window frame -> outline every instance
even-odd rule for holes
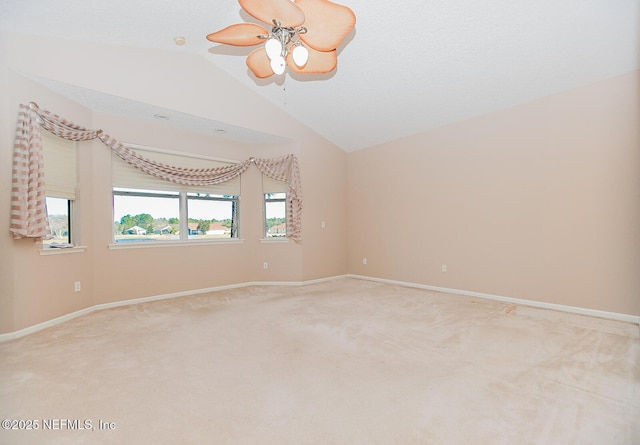
[[[66,216],[67,226],[67,234],[66,241],[60,242],[55,242],[50,239],[42,241],[42,246],[44,249],[57,248],[67,248],[75,246],[74,210],[75,199],[69,199],[65,197],[61,197],[49,195],[46,195],[46,199],[52,198],[53,199],[58,199],[66,201],[66,206],[67,212]],[[48,223],[51,228],[51,224],[49,210],[49,206],[47,204],[47,213]],[[53,229],[52,234],[53,236]]]
[[[238,239],[240,236],[240,217],[239,219],[240,196],[234,195],[212,195],[206,194],[203,196],[199,195],[193,196],[193,192],[185,192],[186,208],[186,212],[187,220],[186,218],[187,231],[188,233],[189,215],[189,211],[188,200],[198,200],[224,202],[231,203],[231,222],[230,235],[228,239]],[[189,241],[208,241],[205,239],[196,239],[190,238]],[[224,240],[228,238],[220,238]],[[187,232],[187,237],[190,236]]]
[[[190,196],[192,192],[155,191],[147,190],[134,191],[137,189],[118,190],[114,190],[118,187],[112,187],[112,218],[113,222],[112,239],[112,245],[120,246],[139,245],[149,246],[166,245],[178,243],[186,243],[190,244],[205,243],[235,242],[239,240],[239,205],[240,197],[235,195],[228,195],[227,197],[219,195],[207,196]],[[118,242],[115,231],[115,196],[122,196],[177,199],[179,211],[179,234],[177,239],[161,240],[154,240]],[[230,202],[232,205],[232,226],[235,225],[235,237],[231,236],[227,238],[191,238],[189,231],[189,221],[188,200],[201,200],[223,202]],[[140,210],[144,213],[144,208]]]
[[[276,203],[280,202],[284,203],[285,207],[284,216],[284,223],[286,228],[288,217],[288,206],[289,206],[287,197],[288,193],[284,192],[272,192],[270,193],[263,193],[263,240],[288,240],[288,235],[285,228],[285,235],[283,236],[277,236],[269,235],[268,231],[267,222],[267,205],[270,203]],[[281,193],[285,197],[273,198],[268,197],[271,195],[280,195]]]

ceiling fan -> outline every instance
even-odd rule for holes
[[[256,23],[244,23],[231,25],[206,37],[209,41],[236,46],[247,46],[264,45],[252,51],[247,57],[247,66],[258,79],[283,74],[287,66],[292,73],[307,74],[328,73],[337,67],[336,48],[355,26],[356,18],[352,10],[345,6],[334,3],[328,0],[239,0],[240,6],[249,14],[262,22],[271,24],[271,31]]]

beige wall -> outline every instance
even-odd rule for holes
[[[636,315],[640,314],[640,232],[639,71],[470,120],[349,154],[348,159],[348,269],[350,273],[483,293]],[[447,273],[441,271],[442,263],[447,265]],[[364,256],[369,264],[361,264]]]
[[[97,304],[254,281],[299,281],[346,273],[346,154],[199,57],[156,51],[142,51],[0,34],[0,118],[0,208],[5,208],[0,229],[1,266],[0,273],[0,334],[16,331]],[[78,203],[80,243],[88,247],[84,253],[42,256],[32,240],[12,240],[9,230],[11,155],[18,104],[33,101],[83,126],[102,129],[121,141],[225,158],[242,160],[252,156],[270,157],[294,152],[299,158],[303,184],[303,243],[261,243],[262,225],[261,174],[253,166],[242,176],[241,233],[244,243],[236,244],[110,250],[111,234],[110,152],[98,141],[79,143],[79,196]],[[33,75],[129,98],[281,136],[292,142],[268,145],[234,143],[218,138],[174,129],[161,123],[145,123],[90,111],[29,80]],[[74,281],[82,281],[82,292],[74,292]],[[321,219],[329,221],[328,229],[319,230]],[[262,266],[266,260],[270,264],[267,271]],[[341,191],[336,197],[326,192]]]

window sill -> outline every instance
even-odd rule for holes
[[[84,253],[88,246],[75,246],[73,247],[59,248],[45,247],[41,248],[39,252],[41,256],[54,255],[68,254],[77,253]]]
[[[192,246],[216,245],[231,244],[243,244],[245,239],[223,239],[212,241],[214,240],[199,241],[195,240],[191,241],[175,241],[153,242],[138,242],[116,243],[109,244],[108,246],[110,250],[121,250],[145,248],[179,247]]]
[[[268,244],[275,243],[289,243],[289,239],[286,237],[272,237],[268,238],[263,238],[259,240],[261,241],[259,242]]]

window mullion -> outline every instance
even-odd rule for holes
[[[73,205],[73,201],[68,199],[67,204],[67,209],[68,239],[68,243],[71,244],[76,244],[75,236],[76,236],[73,230],[74,226],[73,222],[74,218],[74,214],[72,209]]]
[[[187,193],[185,192],[180,192],[179,198],[180,226],[180,241],[187,241],[189,233],[188,219],[189,215],[188,216]]]

